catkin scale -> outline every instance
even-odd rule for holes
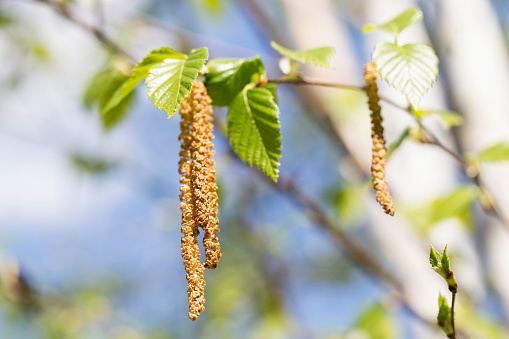
[[[179,138],[181,146],[179,165],[180,181],[180,195],[182,218],[181,231],[183,235],[181,240],[182,252],[188,286],[189,318],[194,321],[204,309],[204,291],[205,281],[203,275],[204,268],[215,268],[221,255],[219,241],[217,235],[219,231],[217,213],[217,199],[215,178],[213,142],[212,105],[203,83],[197,80],[193,84],[190,92],[181,103],[180,112],[182,120],[180,125],[181,131]],[[206,257],[205,265],[200,263],[200,252],[197,238],[200,233],[200,228],[204,231],[203,241]]]
[[[379,104],[378,87],[376,82],[378,75],[374,63],[367,63],[364,68],[365,87],[368,98],[368,104],[371,114],[372,134],[371,134],[373,146],[372,147],[372,161],[371,172],[373,180],[373,186],[376,191],[376,197],[377,201],[383,208],[386,214],[394,215],[395,211],[395,207],[386,182],[385,173],[386,157],[387,153],[385,145],[384,132],[382,123],[381,108]]]

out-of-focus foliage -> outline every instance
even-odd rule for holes
[[[280,45],[274,41],[271,41],[271,46],[282,55],[292,60],[298,61],[305,64],[310,64],[319,66],[327,68],[331,68],[330,60],[334,54],[334,49],[330,47],[326,46],[302,51],[294,51],[284,47]]]
[[[100,174],[105,172],[115,166],[115,163],[112,162],[105,158],[84,155],[75,153],[70,155],[70,159],[73,165],[79,170],[85,173],[92,174]]]
[[[397,338],[398,336],[397,330],[393,320],[389,315],[386,309],[383,305],[379,304],[375,304],[369,308],[364,311],[359,320],[357,327],[363,330],[368,334],[370,339],[388,339]]]
[[[103,126],[105,130],[109,130],[125,119],[132,105],[133,99],[132,93],[129,93],[125,96],[114,106],[108,106],[110,99],[118,89],[122,87],[124,83],[128,78],[129,66],[121,59],[117,59],[95,75],[89,84],[84,95],[84,104],[89,109],[96,107],[98,108]]]
[[[362,28],[364,32],[369,32],[376,29],[382,30],[393,34],[396,38],[404,29],[421,21],[423,17],[422,11],[418,8],[410,8],[395,18],[384,24],[380,25],[366,25]]]
[[[509,161],[509,142],[501,142],[486,149],[481,152],[478,156],[478,161],[483,162],[494,162]]]
[[[444,127],[448,130],[456,126],[460,126],[463,124],[464,120],[462,116],[455,112],[451,111],[424,110],[415,110],[414,113],[418,118],[423,118],[427,116],[435,116],[439,117]]]
[[[478,192],[476,188],[471,186],[462,186],[447,195],[436,199],[416,209],[407,212],[407,216],[412,222],[424,232],[429,231],[430,227],[443,220],[450,218],[458,218],[466,224],[469,225],[472,219],[472,212],[471,207],[477,196]]]

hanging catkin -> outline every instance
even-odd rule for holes
[[[191,91],[182,102],[180,112],[182,120],[180,125],[181,131],[179,138],[181,145],[179,168],[181,187],[180,197],[182,216],[182,225],[181,229],[183,236],[181,240],[182,252],[188,285],[189,318],[194,321],[204,309],[204,289],[205,283],[203,275],[204,268],[215,268],[221,255],[217,234],[219,231],[217,213],[217,199],[215,179],[213,141],[212,107],[210,98],[203,83],[197,80],[193,84]],[[204,233],[203,242],[206,254],[206,261],[204,265],[200,263],[200,255],[198,242],[199,228],[203,229]]]
[[[385,142],[383,134],[384,130],[382,124],[381,108],[379,104],[378,88],[376,82],[378,75],[374,63],[367,63],[364,68],[365,87],[368,98],[368,104],[371,112],[372,134],[372,140],[373,144],[372,151],[372,161],[371,172],[373,180],[373,186],[376,191],[376,198],[378,202],[383,208],[386,214],[394,215],[395,211],[395,207],[388,189],[387,183],[385,177],[386,153]]]

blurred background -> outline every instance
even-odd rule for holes
[[[278,54],[270,48],[270,40],[296,50],[325,46],[334,47],[333,70],[305,66],[302,73],[328,81],[363,86],[362,67],[369,60],[375,42],[392,40],[386,33],[361,34],[363,24],[383,24],[411,6],[420,6],[425,20],[401,33],[399,42],[426,42],[434,47],[440,59],[440,77],[421,104],[424,108],[455,111],[463,116],[450,131],[437,115],[426,116],[422,122],[448,147],[460,153],[475,154],[496,143],[509,140],[509,63],[507,47],[509,32],[509,1],[505,0],[385,0],[277,0],[38,0],[0,0],[0,283],[0,338],[112,338],[116,339],[211,338],[341,338],[346,339],[445,338],[436,325],[438,291],[450,298],[445,282],[429,268],[429,243],[441,250],[447,244],[458,283],[457,326],[469,338],[509,338],[509,223],[509,167],[506,162],[480,166],[483,183],[496,203],[500,218],[485,212],[477,199],[479,189],[456,160],[438,147],[417,142],[412,137],[419,126],[405,111],[383,104],[388,145],[402,141],[387,163],[387,181],[396,203],[396,217],[387,217],[377,204],[368,180],[371,144],[369,118],[364,93],[280,84],[277,91],[281,115],[283,146],[280,185],[271,185],[260,172],[241,163],[232,153],[219,125],[216,129],[216,159],[218,176],[222,257],[216,270],[206,270],[206,309],[195,323],[188,320],[187,285],[180,250],[179,178],[177,173],[179,120],[153,108],[142,83],[122,109],[123,119],[113,126],[103,126],[98,109],[107,87],[124,68],[127,60],[104,46],[97,38],[99,30],[139,62],[149,51],[165,46],[186,53],[193,48],[208,46],[211,58],[261,56],[269,79],[280,78]],[[401,284],[399,289],[352,263],[331,236],[334,232],[348,235],[365,247]],[[381,83],[382,95],[405,106],[405,98]],[[333,230],[326,230],[308,207],[316,205]],[[224,121],[226,110],[216,109],[217,121]]]

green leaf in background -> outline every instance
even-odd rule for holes
[[[458,218],[462,221],[467,222],[471,219],[471,207],[475,200],[478,194],[477,187],[465,185],[460,187],[451,193],[436,199],[431,202],[411,211],[408,216],[411,221],[423,231],[427,231],[435,224],[443,220],[450,218]]]
[[[459,114],[453,111],[446,111],[426,110],[416,110],[412,112],[419,118],[422,118],[431,115],[435,115],[439,117],[444,126],[448,131],[452,127],[462,125],[464,121],[463,117]]]
[[[115,92],[111,97],[104,110],[110,110],[116,106],[135,89],[138,83],[147,77],[151,68],[167,59],[185,59],[186,55],[180,53],[169,48],[164,48],[164,47],[151,52],[134,68],[130,77],[126,79],[124,83]]]
[[[380,42],[375,46],[372,57],[376,65],[377,70],[380,74],[381,78],[388,82],[391,86],[403,93],[407,98],[412,107],[417,108],[419,102],[424,95],[431,87],[438,75],[438,58],[431,47],[422,43],[407,44],[403,46],[399,46],[395,44],[386,42]]]
[[[96,105],[99,109],[102,124],[105,130],[108,130],[115,126],[125,118],[133,102],[133,95],[130,93],[123,98],[114,106],[109,106],[108,103],[110,99],[118,89],[122,87],[128,76],[117,67],[116,67],[114,62],[112,65],[101,71],[92,79],[84,95],[84,103],[87,108],[91,109]]]
[[[279,161],[281,154],[281,138],[279,116],[279,110],[270,91],[264,88],[252,88],[249,84],[236,97],[231,104],[228,116],[228,130],[230,142],[233,148],[240,158],[244,161],[259,168],[275,181],[277,181],[279,170]]]
[[[264,68],[262,60],[256,56],[251,59],[215,59],[210,61],[207,65],[208,71],[205,78],[205,83],[208,93],[212,99],[212,104],[216,106],[227,106],[232,102],[239,92],[241,92],[247,84],[258,81],[259,77],[264,74]]]
[[[378,29],[391,33],[396,36],[402,31],[406,28],[417,23],[421,21],[423,17],[423,15],[420,9],[416,7],[407,10],[395,18],[384,24],[376,26],[374,25],[367,25],[363,27],[363,32],[368,32],[373,30]]]
[[[453,333],[452,322],[451,308],[449,306],[445,297],[440,294],[439,295],[438,301],[439,309],[437,320],[439,325],[446,335],[449,335]]]
[[[191,89],[192,84],[208,58],[208,52],[207,48],[202,48],[191,51],[188,57],[169,49],[168,54],[162,61],[151,66],[146,77],[147,93],[152,100],[155,107],[164,110],[170,118]]]
[[[388,312],[382,305],[377,303],[364,311],[358,321],[357,328],[362,330],[367,334],[366,338],[375,339],[393,339],[398,337],[397,328],[393,320],[389,316]]]
[[[340,217],[344,220],[350,223],[354,221],[361,213],[362,208],[363,204],[363,198],[364,192],[362,184],[347,184],[340,189],[335,198],[335,203],[336,209]]]
[[[115,164],[103,158],[95,157],[79,154],[71,154],[70,157],[71,163],[79,170],[85,173],[92,174],[100,174],[105,172],[112,168]]]
[[[484,150],[479,154],[478,159],[481,162],[494,162],[509,161],[509,142],[501,142]]]
[[[271,46],[282,55],[287,57],[293,60],[298,61],[302,63],[315,65],[328,68],[332,68],[330,65],[330,60],[334,54],[334,49],[331,47],[322,47],[301,51],[294,51],[286,48],[280,45],[273,41],[271,41]]]
[[[387,149],[386,161],[387,161],[391,158],[394,153],[403,143],[406,139],[410,136],[411,128],[406,128],[403,132],[398,139],[389,145]]]

